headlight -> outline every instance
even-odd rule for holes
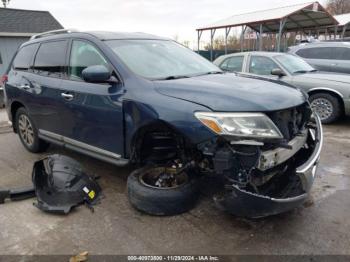
[[[195,114],[196,118],[200,120],[203,124],[216,133],[222,135],[228,135],[248,138],[261,139],[280,139],[284,137],[269,117],[262,113],[224,113],[202,112],[196,112]]]

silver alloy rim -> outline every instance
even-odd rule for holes
[[[34,133],[32,125],[29,119],[26,115],[20,115],[18,125],[19,123],[19,132],[22,139],[24,143],[28,146],[32,146],[34,142]]]
[[[324,98],[315,98],[311,103],[311,107],[314,112],[319,116],[321,120],[324,120],[330,117],[333,113],[333,107],[332,103],[328,100]]]

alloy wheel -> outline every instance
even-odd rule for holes
[[[334,109],[332,103],[328,100],[324,98],[315,98],[311,103],[311,107],[314,112],[319,116],[321,120],[324,120],[330,117],[333,113]]]
[[[25,144],[30,147],[34,144],[34,132],[33,127],[29,119],[26,115],[22,114],[19,118],[18,123],[19,132],[22,139]]]

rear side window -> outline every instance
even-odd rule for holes
[[[31,44],[33,45],[29,45],[25,46],[19,50],[13,62],[13,68],[17,70],[22,70],[26,71],[30,68],[35,51],[36,51],[39,44]]]
[[[65,69],[65,61],[66,55],[67,41],[57,41],[55,42],[49,42],[41,44],[37,53],[34,64],[34,69],[35,73],[46,75],[55,76],[60,76],[64,73]]]
[[[82,71],[86,68],[90,66],[97,65],[103,65],[108,67],[108,63],[104,57],[96,47],[91,44],[84,41],[74,40],[72,45],[69,66],[69,78],[75,80],[80,80],[82,77]]]
[[[304,58],[315,59],[319,59],[340,60],[348,60],[350,56],[350,49],[345,47],[316,47],[314,48],[309,48],[301,49],[296,52],[296,54]]]
[[[227,71],[241,72],[242,70],[243,63],[244,57],[242,56],[235,56],[227,59],[221,64],[220,68]]]

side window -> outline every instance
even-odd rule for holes
[[[66,55],[67,41],[56,41],[54,42],[50,42],[42,43],[40,46],[35,58],[34,65],[34,72],[40,74],[44,75],[57,76],[61,76],[65,69],[65,61]]]
[[[336,58],[334,59],[343,60],[350,60],[350,48],[342,47],[338,47],[334,49],[335,54]]]
[[[241,72],[243,64],[244,56],[235,56],[233,57],[227,58],[221,65],[220,67],[224,70],[229,71]]]
[[[29,45],[25,46],[19,50],[13,62],[13,68],[16,70],[21,70],[26,71],[30,68],[31,64],[35,51],[36,51],[39,44],[31,44],[33,45]]]
[[[296,52],[296,54],[304,58],[315,59],[336,59],[336,54],[334,48],[328,47],[316,47],[314,48],[309,48],[301,49]]]
[[[86,68],[90,66],[97,65],[104,65],[108,67],[108,63],[102,54],[93,45],[86,42],[78,40],[74,40],[72,44],[69,67],[69,77],[72,79],[82,79],[82,71]]]
[[[280,68],[274,61],[269,58],[260,56],[251,56],[250,61],[249,68],[249,72],[253,74],[262,75],[270,75],[272,70],[273,69]]]

